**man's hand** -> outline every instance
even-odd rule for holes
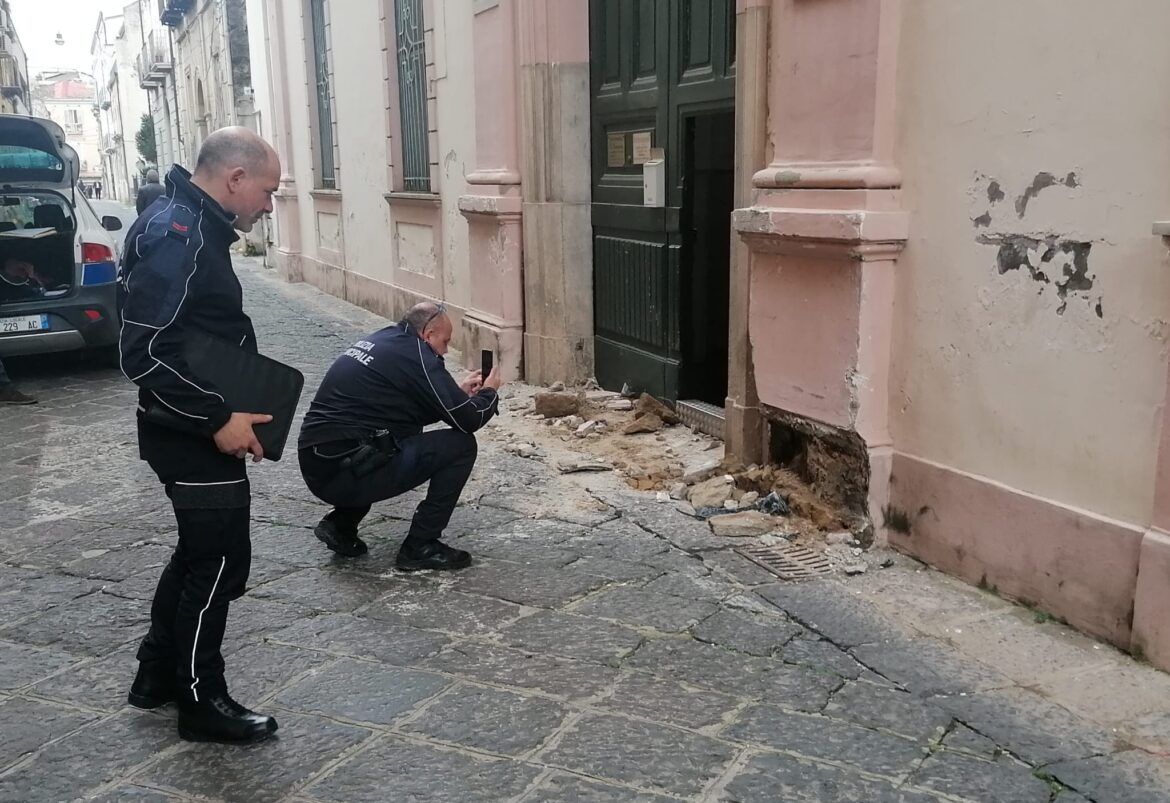
[[[272,422],[272,416],[264,414],[240,413],[233,413],[227,424],[214,434],[214,440],[221,453],[233,455],[239,458],[245,458],[249,453],[253,455],[253,462],[260,462],[264,457],[263,449],[253,430],[254,425]]]
[[[469,396],[473,395],[479,391],[483,385],[482,372],[479,370],[474,370],[458,386]]]
[[[495,365],[486,380],[482,381],[482,386],[498,391],[503,384],[499,366]]]

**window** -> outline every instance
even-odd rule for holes
[[[67,109],[65,125],[66,130],[72,133],[80,132],[82,126],[81,119],[79,110],[75,109]]]
[[[328,189],[335,189],[337,185],[330,73],[328,39],[326,25],[325,0],[309,0],[312,30],[312,52],[316,84],[316,127],[318,135],[317,160],[319,186]]]
[[[395,0],[397,71],[401,135],[403,189],[409,192],[431,193],[429,149],[429,129],[427,115],[427,83],[422,0]]]

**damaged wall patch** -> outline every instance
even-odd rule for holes
[[[1036,236],[1009,234],[983,234],[976,239],[978,243],[997,247],[996,264],[999,275],[1025,269],[1032,280],[1043,285],[1054,285],[1060,303],[1056,311],[1059,316],[1066,312],[1069,296],[1091,300],[1087,295],[1093,289],[1096,277],[1089,274],[1089,258],[1092,247],[1091,242],[1063,238],[1057,235]],[[1099,317],[1103,317],[1102,299],[1098,296],[1094,310]]]

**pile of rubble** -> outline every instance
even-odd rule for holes
[[[613,472],[632,488],[656,492],[658,502],[675,504],[681,511],[706,521],[714,533],[729,537],[775,536],[806,545],[825,545],[827,533],[840,543],[829,544],[838,563],[854,562],[865,538],[856,537],[863,527],[853,515],[824,500],[794,472],[773,466],[735,466],[722,460],[721,442],[684,426],[674,410],[645,393],[635,399],[592,386],[577,390],[558,384],[521,401],[524,426],[509,434],[504,449],[521,457],[548,460],[566,474],[582,472]]]

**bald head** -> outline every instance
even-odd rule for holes
[[[195,174],[209,175],[242,167],[249,172],[260,172],[278,158],[274,149],[254,132],[242,127],[236,126],[219,129],[212,133],[205,141],[199,151]]]
[[[410,326],[420,339],[428,343],[435,352],[440,355],[446,355],[453,332],[453,325],[446,311],[445,305],[427,301],[417,304],[410,308],[404,317],[403,322]]]
[[[280,174],[280,162],[275,150],[255,133],[243,127],[227,127],[212,133],[203,144],[199,153],[193,182],[222,206],[224,210],[235,216],[234,227],[248,233],[262,216],[272,212],[272,197],[279,188]]]

